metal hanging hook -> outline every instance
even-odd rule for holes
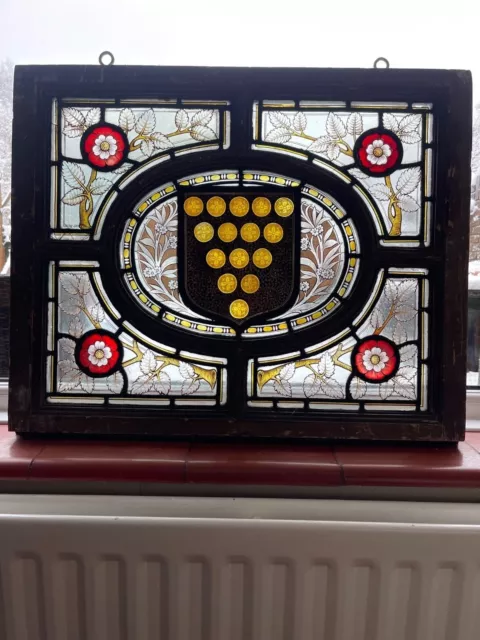
[[[386,69],[390,68],[390,64],[387,58],[383,57],[378,57],[374,62],[373,67],[376,69]]]
[[[114,64],[115,60],[114,55],[109,51],[103,51],[99,56],[99,61],[100,65],[105,66],[110,66]]]

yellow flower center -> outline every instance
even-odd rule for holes
[[[100,349],[97,349],[94,354],[95,358],[98,360],[102,360],[104,357],[104,351]]]
[[[380,357],[377,355],[375,354],[371,356],[371,362],[374,366],[375,365],[379,364],[380,360]]]
[[[382,147],[376,147],[373,152],[373,155],[376,157],[380,157],[383,155],[383,151]]]

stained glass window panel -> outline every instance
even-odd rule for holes
[[[11,425],[18,431],[97,432],[169,436],[302,437],[456,440],[462,435],[463,323],[452,314],[465,300],[463,255],[468,205],[469,75],[462,72],[334,71],[190,70],[92,68],[84,78],[78,68],[23,68],[17,70],[14,157],[14,244],[12,276],[22,294],[13,304]]]

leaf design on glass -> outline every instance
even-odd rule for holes
[[[385,400],[389,398],[393,394],[395,389],[394,384],[391,380],[383,383],[382,382],[379,386],[379,393],[382,400]]]
[[[140,114],[135,124],[135,130],[139,135],[144,136],[149,134],[153,132],[156,124],[156,120],[154,111],[150,108]]]
[[[415,377],[417,373],[417,369],[413,366],[402,366],[398,371],[398,375],[402,376],[409,380],[411,380]]]
[[[177,128],[177,130],[183,130],[187,128],[189,124],[189,118],[188,113],[184,110],[180,110],[176,112],[175,117],[175,125]]]
[[[396,188],[397,193],[403,195],[407,195],[411,193],[416,189],[420,182],[421,176],[420,167],[414,167],[407,169],[403,170],[397,179]]]
[[[123,108],[119,115],[119,126],[127,133],[133,130],[135,127],[136,120],[133,111],[129,108]]]
[[[330,354],[327,353],[323,355],[318,364],[317,367],[319,374],[324,376],[328,378],[332,376],[335,370],[335,366],[332,358]]]
[[[83,189],[78,188],[74,188],[65,193],[61,200],[64,204],[72,206],[77,205],[84,201],[87,197],[85,194]]]
[[[372,312],[369,319],[370,324],[374,331],[377,329],[382,326],[384,319],[384,314],[377,308],[375,308]]]
[[[414,383],[410,380],[403,376],[397,375],[393,380],[395,393],[396,393],[407,399],[415,400],[417,396],[416,395],[416,387]]]
[[[339,140],[345,137],[346,133],[347,133],[345,125],[339,116],[334,113],[330,112],[328,115],[326,123],[326,130],[329,136],[334,140]]]
[[[313,153],[322,153],[326,152],[331,143],[331,140],[329,136],[320,136],[314,141],[312,143],[308,148],[309,151]]]
[[[81,373],[80,378],[80,385],[81,389],[87,393],[92,393],[94,389],[95,382],[94,378],[90,377],[83,373]]]
[[[92,195],[102,195],[108,191],[112,186],[112,182],[105,178],[96,178],[90,186],[89,190]]]
[[[191,121],[191,127],[203,126],[207,126],[211,121],[213,117],[214,113],[212,110],[200,110],[193,114]]]
[[[62,167],[63,168],[62,175],[63,173],[63,178],[67,185],[73,188],[79,187],[85,190],[86,178],[84,172],[81,166],[75,163],[65,162]]]
[[[268,111],[268,115],[270,122],[274,128],[285,128],[290,129],[291,125],[290,119],[287,114],[281,112],[275,111]]]
[[[303,391],[305,396],[309,398],[317,395],[320,390],[320,383],[317,376],[313,374],[309,374],[304,380],[303,385]]]
[[[145,156],[150,157],[153,153],[155,148],[153,142],[150,138],[146,138],[142,140],[141,139],[140,148],[141,151]]]
[[[398,200],[398,204],[404,212],[414,212],[418,210],[420,205],[413,198],[409,196],[400,196]]]
[[[393,339],[395,343],[400,344],[408,340],[408,336],[407,331],[404,324],[401,322],[397,322],[393,332]]]
[[[323,393],[329,397],[339,399],[344,397],[344,391],[342,387],[335,379],[331,378],[320,378],[319,380],[320,388]]]
[[[376,198],[381,201],[389,201],[391,196],[389,188],[384,184],[376,184],[369,187],[369,190],[372,196]]]
[[[365,396],[367,392],[367,385],[365,381],[355,376],[350,383],[350,392],[353,399],[359,399]]]
[[[79,387],[82,373],[73,360],[60,360],[58,363],[58,391],[68,391]]]
[[[385,286],[384,291],[384,295],[387,300],[392,304],[396,302],[398,294],[398,290],[396,285],[393,281],[389,280],[388,280]]]
[[[73,336],[73,337],[78,338],[83,334],[84,330],[83,325],[81,321],[78,317],[73,317],[69,324],[68,333]]]
[[[417,314],[417,310],[413,307],[405,305],[401,305],[396,307],[394,315],[397,320],[401,322],[406,322],[412,320]]]
[[[77,276],[78,283],[77,287],[78,289],[78,293],[82,296],[84,296],[88,294],[90,290],[90,282],[87,274],[83,273],[83,274]]]
[[[357,112],[354,112],[349,115],[346,125],[347,132],[353,136],[359,136],[363,131],[364,126],[363,125],[363,119],[361,114]]]
[[[99,323],[101,323],[105,318],[105,314],[104,310],[101,306],[100,304],[96,304],[89,309],[89,313],[94,322]]]
[[[292,362],[287,364],[282,368],[278,374],[278,378],[281,380],[290,380],[293,376],[295,372],[295,364]]]
[[[277,394],[287,397],[292,397],[292,389],[290,383],[286,380],[281,380],[275,377],[274,382],[274,389]]]
[[[410,302],[414,303],[417,290],[417,280],[408,280],[406,281],[400,282],[397,288],[397,294],[399,302],[405,302],[410,298]]]
[[[61,302],[59,306],[66,314],[71,315],[78,315],[82,310],[81,302],[76,298],[71,298]]]
[[[394,114],[389,113],[387,113],[383,115],[383,123],[385,128],[390,130],[395,133],[399,132],[398,131],[398,123],[397,119]]]
[[[154,353],[151,350],[147,349],[143,355],[142,359],[140,363],[140,369],[143,374],[148,375],[154,372],[157,368],[157,364]]]
[[[416,345],[408,345],[401,348],[400,351],[400,358],[402,365],[412,360],[416,360],[417,354],[417,349]]]
[[[95,107],[90,109],[87,113],[85,117],[85,124],[87,128],[99,122],[101,116],[101,112],[99,107]]]
[[[155,132],[151,134],[150,138],[154,145],[155,149],[164,149],[169,148],[174,146],[170,139],[162,133],[158,132]]]
[[[327,152],[327,156],[331,161],[336,160],[339,156],[341,151],[339,145],[334,142],[332,142],[328,145]]]
[[[193,139],[197,141],[205,141],[212,140],[216,139],[216,134],[214,130],[207,126],[199,125],[194,127],[190,130],[190,134]]]
[[[71,340],[66,339],[62,339],[58,341],[59,343],[60,349],[62,356],[62,360],[64,355],[68,359],[73,360],[75,351],[75,342]],[[77,320],[76,317],[71,320]]]
[[[307,119],[306,115],[302,112],[298,112],[294,115],[293,122],[293,128],[298,132],[303,133],[307,127]]]
[[[129,163],[125,163],[115,169],[111,172],[118,175],[121,175],[127,172],[133,165]]]
[[[411,114],[407,114],[398,123],[397,135],[402,141],[408,144],[419,142],[421,140],[421,136],[419,130],[421,123],[421,115]]]
[[[156,392],[162,395],[166,395],[169,393],[171,386],[171,381],[169,376],[165,371],[160,371],[155,377],[153,387]]]
[[[193,367],[189,364],[185,362],[181,361],[179,365],[179,371],[181,376],[186,380],[195,378],[195,373]]]
[[[62,287],[70,294],[74,295],[78,293],[78,279],[76,275],[72,273],[60,273],[60,282]]]
[[[200,385],[200,381],[197,379],[188,379],[183,382],[181,390],[181,394],[184,395],[191,395],[193,394],[199,389]]]
[[[107,387],[111,392],[116,394],[121,392],[123,387],[123,378],[120,372],[117,372],[111,376],[108,376],[105,380]]]
[[[265,137],[265,141],[272,142],[280,144],[290,141],[292,136],[289,129],[283,128],[276,128],[269,131]]]
[[[69,137],[77,137],[81,136],[86,129],[85,117],[82,112],[77,109],[73,107],[68,108],[62,110],[64,122],[63,133]]]
[[[131,394],[145,394],[152,390],[154,385],[154,381],[151,375],[146,374],[142,374],[136,378],[133,382],[131,389]]]

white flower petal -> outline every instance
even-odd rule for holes
[[[88,360],[93,364],[97,364],[97,358],[93,355],[89,355]]]
[[[378,347],[373,347],[371,350],[371,354],[380,355],[382,352],[381,348],[377,346]]]
[[[105,141],[106,137],[104,134],[102,134],[95,140],[95,144],[101,145],[100,144]]]
[[[388,362],[389,360],[389,359],[388,355],[384,352],[383,351],[380,355],[380,361],[384,363]]]
[[[364,361],[364,366],[367,371],[371,371],[374,367],[369,361],[367,362]]]
[[[374,148],[372,144],[370,144],[366,149],[366,153],[371,155],[372,153],[373,155]]]
[[[375,156],[373,155],[369,155],[368,154],[367,159],[371,164],[377,164],[379,159]]]
[[[377,159],[377,163],[375,164],[383,165],[387,163],[387,156],[383,155],[378,158]]]
[[[105,344],[104,341],[97,341],[94,343],[95,349],[103,349],[105,348]]]
[[[384,145],[384,141],[381,139],[376,139],[372,144],[373,147],[375,148],[382,147]]]
[[[104,351],[104,356],[108,359],[110,359],[112,357],[112,353],[110,347],[106,346],[103,351]]]
[[[91,355],[95,352],[96,348],[95,349],[95,345],[90,345],[88,348],[88,353]]]
[[[107,363],[108,365],[108,361],[107,358],[103,358],[100,360],[96,363],[98,367],[105,366]]]
[[[386,144],[382,147],[383,154],[387,156],[387,157],[391,156],[392,152],[390,146]]]
[[[101,152],[100,146],[96,145],[92,148],[93,153],[97,156],[99,156]]]
[[[98,154],[101,159],[105,160],[109,158],[111,154],[110,155],[109,151],[103,151]]]

